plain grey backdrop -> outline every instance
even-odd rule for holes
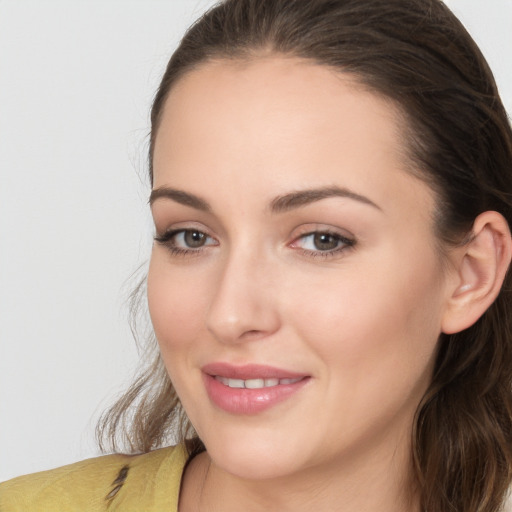
[[[167,60],[186,27],[213,1],[209,0],[33,0],[0,0],[0,481],[24,473],[46,469],[99,454],[92,435],[97,416],[129,382],[138,358],[127,324],[126,298],[135,281],[128,280],[134,270],[149,257],[152,233],[147,201],[149,184],[145,180],[149,105]],[[512,4],[511,0],[447,0],[478,42],[493,68],[508,111],[512,113]]]

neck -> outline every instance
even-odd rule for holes
[[[348,454],[344,460],[316,467],[309,467],[299,472],[278,478],[255,480],[248,480],[232,474],[215,464],[205,452],[193,459],[187,471],[180,499],[180,512],[256,512],[275,510],[286,512],[309,512],[313,510],[345,512],[415,512],[419,510],[418,500],[411,491],[414,487],[411,476],[410,447],[407,443],[407,449],[398,449],[396,444],[387,454],[377,450],[363,458]]]

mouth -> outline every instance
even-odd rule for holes
[[[311,380],[311,376],[269,366],[255,365],[236,366],[225,363],[214,363],[202,367],[203,379],[207,393],[213,405],[228,413],[235,414],[254,415],[269,409],[286,400],[290,399]]]
[[[280,379],[276,378],[271,378],[265,379],[261,378],[242,380],[244,379],[234,379],[218,376],[213,377],[224,385],[236,389],[259,389],[272,387],[280,385],[289,385],[294,384],[302,380],[302,378],[291,379],[287,378]]]

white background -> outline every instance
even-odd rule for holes
[[[128,277],[149,255],[152,233],[147,205],[148,184],[145,178],[149,106],[170,53],[186,28],[212,0],[60,0],[0,0],[0,481],[16,475],[54,467],[98,454],[92,435],[98,415],[128,383],[136,365],[137,354],[127,326],[125,300],[135,282]],[[512,4],[511,0],[449,0],[451,6],[473,34],[493,68],[507,108],[512,113]]]

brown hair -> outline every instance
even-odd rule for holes
[[[185,73],[212,59],[249,59],[268,52],[304,58],[355,76],[361,85],[394,101],[402,113],[407,131],[404,143],[415,174],[432,186],[438,197],[436,225],[440,241],[458,244],[468,233],[476,216],[487,210],[499,211],[512,226],[512,131],[491,72],[476,44],[450,10],[440,0],[226,0],[208,11],[190,28],[171,58],[152,107],[149,170],[152,179],[152,154],[163,106],[171,88]],[[498,512],[512,477],[512,353],[511,276],[510,272],[496,301],[472,327],[460,333],[440,337],[432,382],[417,410],[413,436],[413,466],[419,487],[422,510],[433,512]],[[100,431],[114,441],[125,420],[125,437],[132,451],[147,451],[164,443],[172,427],[179,426],[183,435],[194,435],[157,352],[153,363],[121,400],[103,418]]]

